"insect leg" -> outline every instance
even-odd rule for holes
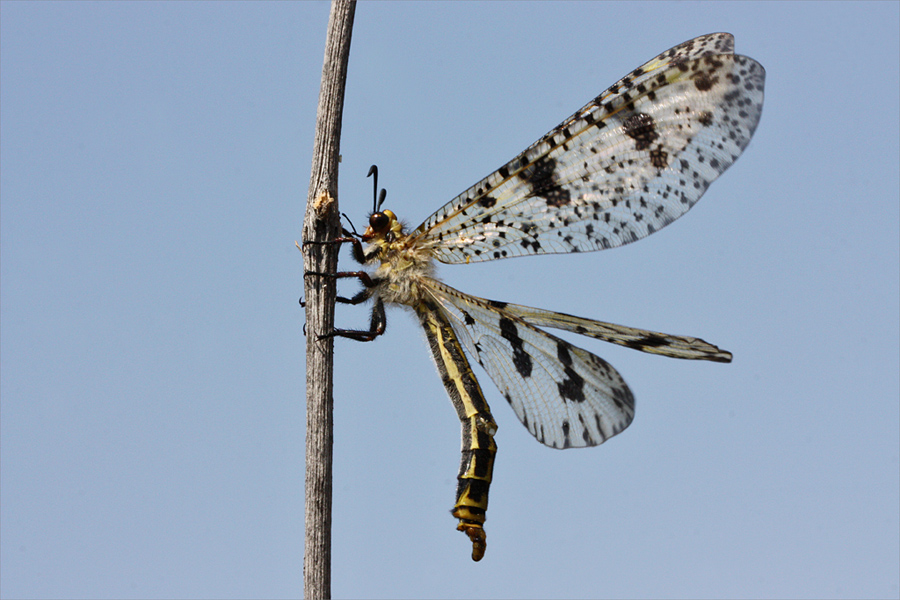
[[[303,276],[316,276],[327,277],[335,279],[344,278],[358,278],[365,288],[349,299],[338,295],[336,302],[355,305],[365,302],[371,297],[373,288],[378,285],[379,279],[372,279],[370,275],[364,271],[350,271],[330,273],[322,272],[306,271]],[[305,302],[301,297],[300,304],[305,307]]]
[[[325,272],[306,271],[303,276],[318,276],[336,279],[345,278],[357,278],[367,288],[373,288],[378,284],[378,280],[372,279],[368,272],[362,271],[345,271],[329,273]]]
[[[354,236],[354,232],[349,231],[346,229],[342,229],[342,233],[344,237],[339,237],[329,241],[304,241],[303,246],[312,245],[341,244],[346,243],[350,243],[352,247],[352,255],[355,261],[361,264],[365,264],[373,259],[379,252],[379,248],[375,247],[367,254],[361,240]]]
[[[369,330],[334,329],[331,333],[319,336],[319,340],[331,337],[343,337],[363,342],[372,341],[385,332],[386,322],[386,316],[383,302],[380,298],[376,298],[375,303],[372,310]],[[364,290],[360,294],[369,292],[369,290]]]
[[[320,340],[330,337],[344,337],[360,341],[371,341],[384,333],[386,325],[386,315],[383,301],[378,297],[373,307],[370,320],[370,326],[368,330],[335,329],[330,333],[318,336]],[[374,289],[381,281],[376,278],[372,278],[366,271],[351,271],[330,273],[307,271],[303,276],[318,276],[336,279],[343,278],[357,278],[364,286],[362,290],[350,298],[337,296],[336,301],[340,303],[355,305],[360,304],[370,299],[374,293]],[[306,306],[302,298],[300,302],[301,306]]]

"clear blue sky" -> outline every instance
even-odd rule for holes
[[[365,3],[357,8],[343,122],[340,203],[359,228],[371,206],[369,164],[378,163],[390,208],[413,224],[507,160],[630,70],[674,44],[715,30],[734,33],[738,52],[759,60],[769,72],[761,127],[744,155],[679,223],[636,244],[606,252],[509,260],[440,270],[449,284],[472,293],[665,332],[699,336],[734,353],[732,365],[676,361],[582,339],[576,342],[614,363],[635,392],[638,413],[630,429],[599,448],[559,452],[535,443],[484,375],[484,386],[500,426],[485,559],[476,565],[452,518],[460,429],[413,318],[399,310],[389,313],[389,334],[371,345],[338,340],[336,352],[333,589],[335,597],[898,597],[900,593],[900,233],[900,65],[900,3]],[[2,3],[0,47],[0,251],[2,375],[0,386],[0,594],[7,598],[292,597],[302,592],[304,396],[300,239],[328,12],[327,3]],[[346,327],[366,324],[365,308],[340,307],[337,320]]]

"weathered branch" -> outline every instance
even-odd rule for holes
[[[306,599],[330,599],[333,417],[333,338],[319,339],[319,335],[332,331],[334,322],[335,284],[333,278],[305,277],[307,350],[306,357],[306,381],[307,417],[306,440],[304,592]],[[337,204],[338,167],[342,110],[355,4],[355,0],[333,0],[329,19],[317,117],[310,185],[303,229],[305,271],[335,272],[337,263],[337,248],[329,244],[307,244],[333,240],[339,230],[339,214]]]

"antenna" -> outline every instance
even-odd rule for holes
[[[379,212],[386,198],[386,190],[382,188],[379,195],[378,188],[378,169],[376,165],[372,165],[370,168],[367,176],[373,176],[373,212],[375,213]]]

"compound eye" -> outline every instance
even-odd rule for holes
[[[376,212],[371,215],[369,225],[374,232],[382,232],[386,230],[390,224],[390,220],[389,216],[382,212]]]

